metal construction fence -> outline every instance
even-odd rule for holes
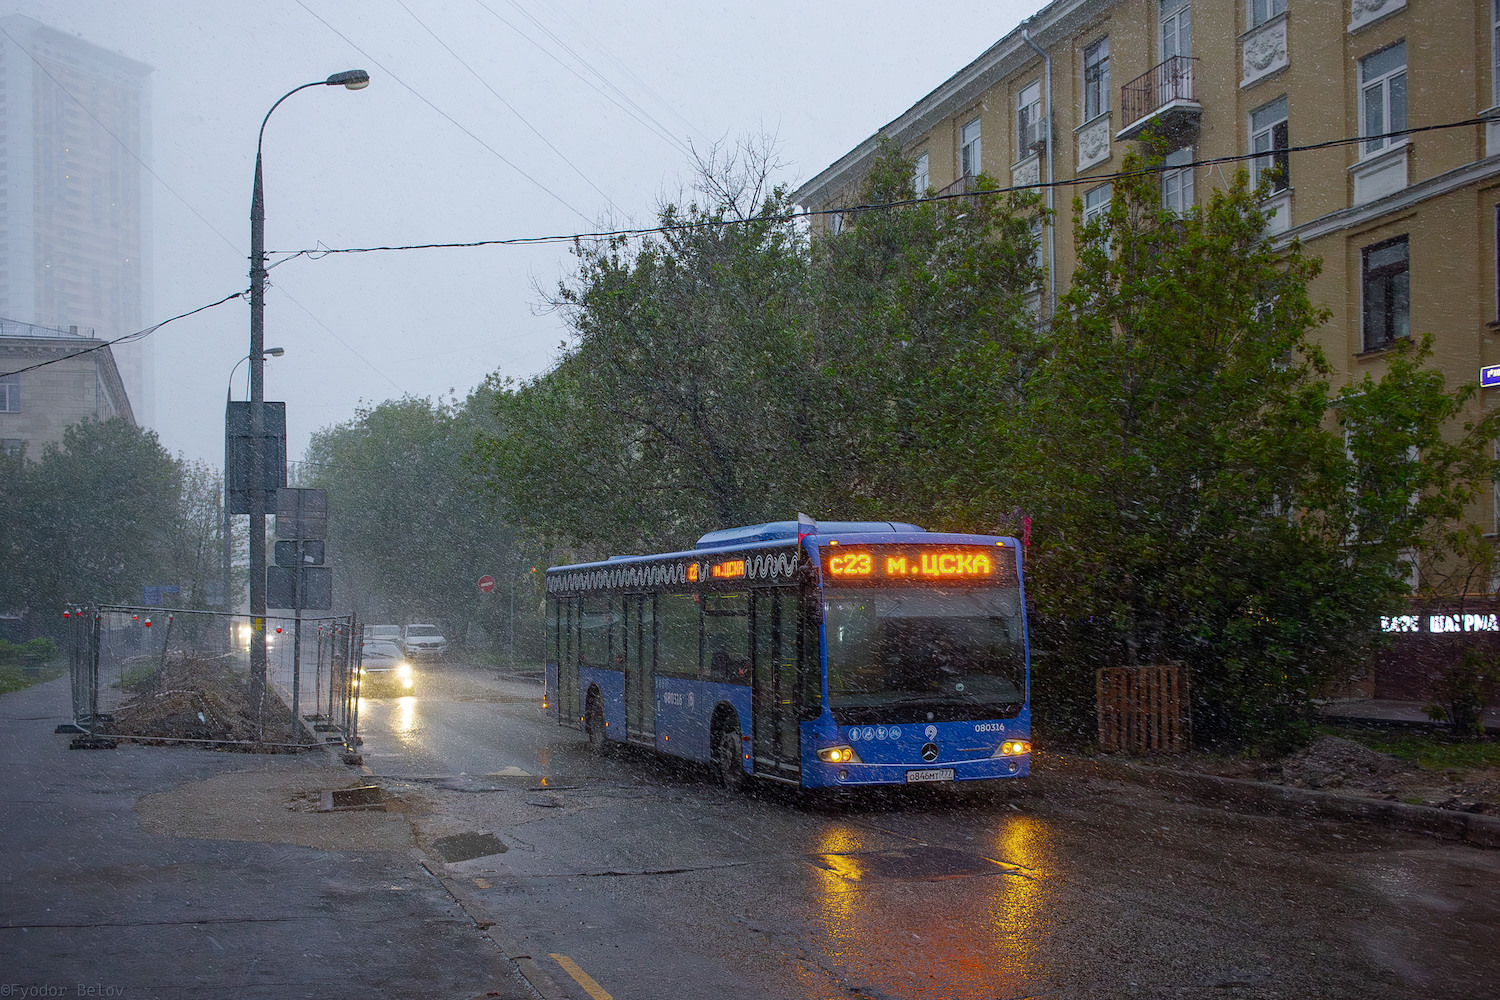
[[[97,606],[69,610],[73,625],[71,660],[74,727],[90,737],[205,744],[287,752],[327,743],[358,744],[358,678],[361,646],[355,616],[308,618],[264,617],[267,657],[264,677],[253,676],[250,660],[251,618],[245,615],[153,607]]]

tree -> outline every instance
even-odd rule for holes
[[[1404,595],[1411,551],[1436,552],[1472,487],[1474,437],[1495,432],[1488,422],[1454,445],[1444,444],[1441,430],[1464,405],[1465,393],[1450,394],[1398,353],[1384,378],[1340,395],[1334,412],[1350,433],[1350,449],[1330,425],[1326,366],[1307,338],[1326,316],[1309,301],[1306,286],[1319,267],[1296,246],[1274,248],[1244,174],[1183,217],[1162,208],[1155,178],[1132,158],[1105,218],[1076,226],[1079,266],[1048,336],[1049,356],[1027,383],[1015,421],[1004,429],[1015,501],[1034,514],[1032,593],[1038,595],[1043,640],[1056,651],[1039,686],[1053,699],[1052,712],[1084,729],[1096,666],[1180,662],[1192,668],[1195,728],[1206,738],[1240,739],[1278,730],[1306,714],[1311,700],[1337,673],[1363,661],[1379,637],[1372,625]]]
[[[329,490],[328,560],[335,569],[338,599],[368,620],[441,622],[450,641],[464,641],[471,623],[480,622],[493,641],[510,635],[509,600],[515,590],[519,614],[534,620],[540,584],[529,571],[539,560],[532,536],[500,517],[465,461],[480,427],[489,422],[490,392],[480,389],[463,404],[408,397],[360,410],[352,421],[316,432],[308,448],[303,482]],[[477,593],[475,583],[484,573],[496,576],[505,601]]]
[[[1039,276],[1031,224],[1013,213],[1034,208],[1034,200],[990,198],[851,214],[845,231],[814,239],[794,222],[787,192],[769,183],[770,158],[763,153],[739,160],[703,162],[699,191],[707,204],[666,205],[659,215],[665,232],[636,244],[620,241],[576,248],[581,272],[557,297],[578,339],[553,371],[520,387],[497,386],[497,433],[481,443],[489,482],[517,517],[598,554],[672,548],[711,528],[785,518],[800,509],[821,517],[927,518],[954,506],[953,493],[988,427],[990,408],[1013,392],[1013,355],[1024,347],[1033,323],[1020,303]],[[869,205],[911,199],[911,167],[889,143],[858,197]]]
[[[178,463],[161,447],[154,432],[139,429],[120,418],[101,421],[87,420],[66,428],[62,442],[48,445],[38,461],[10,459],[3,465],[5,506],[8,510],[5,544],[9,560],[4,604],[24,612],[32,631],[52,631],[64,606],[71,603],[138,603],[142,586],[171,582],[169,553],[178,519],[183,474]]]

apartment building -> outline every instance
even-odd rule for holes
[[[0,315],[54,329],[91,329],[109,340],[139,330],[150,313],[151,209],[148,165],[151,145],[149,67],[19,14],[0,17]],[[114,351],[125,384],[143,424],[153,422],[154,362],[151,340],[120,344]]]
[[[1008,186],[1067,181],[1047,194],[1059,214],[1043,241],[1052,284],[1039,307],[1044,318],[1073,273],[1072,199],[1081,197],[1085,213],[1103,209],[1112,193],[1108,177],[1148,127],[1168,136],[1172,147],[1160,183],[1166,204],[1181,209],[1204,200],[1210,188],[1227,184],[1235,165],[1193,166],[1195,162],[1233,155],[1265,154],[1247,162],[1253,176],[1274,165],[1283,169],[1277,190],[1266,203],[1277,239],[1296,237],[1324,263],[1312,294],[1334,314],[1317,336],[1342,381],[1379,372],[1395,339],[1430,332],[1436,336],[1436,363],[1453,383],[1476,380],[1482,367],[1500,363],[1500,269],[1500,0],[1055,0],[867,140],[799,188],[797,201],[810,210],[850,203],[883,134],[896,141],[916,165],[918,183],[938,192],[962,190],[982,171]],[[1288,153],[1284,149],[1361,136],[1357,143]],[[1479,119],[1477,124],[1390,136],[1405,130]]]
[[[9,454],[24,452],[30,459],[39,459],[45,445],[61,441],[66,427],[85,419],[104,420],[118,416],[135,425],[136,419],[111,347],[95,337],[93,330],[55,329],[0,318],[0,449]]]

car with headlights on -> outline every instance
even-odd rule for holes
[[[360,694],[368,696],[390,693],[401,695],[414,693],[416,679],[414,669],[397,643],[387,640],[365,640],[362,647],[359,680]]]

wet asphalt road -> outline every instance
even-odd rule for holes
[[[705,771],[630,749],[594,757],[579,732],[558,728],[541,714],[537,682],[447,665],[429,668],[413,698],[367,699],[360,710],[367,769],[411,804],[420,837],[489,832],[509,849],[450,866],[506,927],[541,959],[567,994],[578,998],[775,997],[1496,997],[1500,990],[1500,853],[1372,827],[1242,815],[1088,777],[1085,768],[1038,756],[1035,778],[982,795],[899,795],[844,802],[806,802],[776,789],[735,796],[714,787]]]

